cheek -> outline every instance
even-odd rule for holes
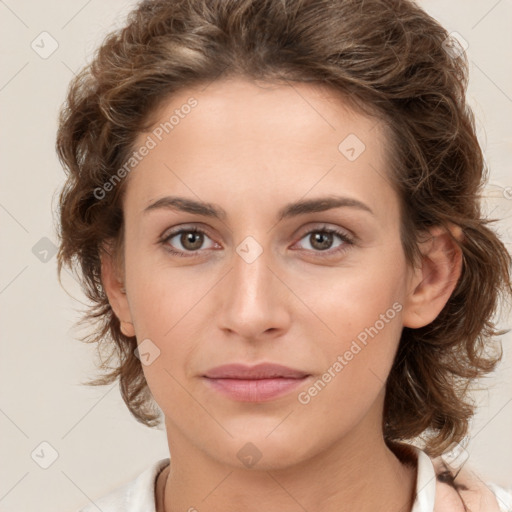
[[[348,432],[361,422],[368,413],[375,414],[374,422],[380,422],[382,412],[380,408],[383,403],[385,384],[392,366],[400,338],[402,327],[399,301],[392,303],[388,300],[374,302],[371,308],[349,301],[344,304],[340,304],[336,314],[328,317],[337,321],[333,326],[337,336],[324,336],[319,352],[322,356],[323,366],[321,373],[299,397],[299,403],[303,404],[306,421],[311,422],[319,421],[312,418],[322,418],[322,428],[331,433]]]
[[[322,268],[315,276],[308,276],[308,279],[294,279],[297,295],[307,298],[306,302],[318,321],[310,322],[310,326],[316,331],[321,328],[330,349],[339,349],[354,339],[360,338],[363,344],[370,330],[376,336],[375,327],[381,338],[397,339],[401,330],[401,313],[406,291],[406,263],[399,251],[389,247],[387,251],[377,252],[365,256],[364,260],[350,266],[333,269],[329,272]]]
[[[320,377],[329,382],[324,386],[321,381],[316,388],[322,391],[323,397],[317,400],[318,404],[340,403],[354,411],[366,409],[373,402],[384,385],[392,365],[402,330],[402,314],[405,286],[404,274],[405,260],[400,261],[399,254],[393,255],[391,251],[388,260],[382,252],[378,261],[372,264],[367,260],[365,266],[337,270],[338,275],[330,278],[328,282],[320,278],[315,287],[303,283],[304,289],[298,292],[306,296],[315,314],[315,321],[306,326],[309,339],[322,339],[317,351],[322,357],[324,372]],[[310,394],[315,395],[318,391],[312,389]],[[395,265],[387,264],[394,259]]]
[[[129,299],[130,307],[138,337],[154,337],[163,341],[172,334],[172,330],[189,323],[189,314],[196,309],[196,305],[201,302],[214,282],[211,275],[199,274],[193,266],[185,267],[171,267],[165,258],[160,255],[134,250],[131,254],[127,250],[126,267],[126,277],[129,284],[130,295]]]
[[[153,263],[145,265],[142,259],[132,258],[133,262],[137,261],[137,265],[127,266],[127,278],[130,283],[130,308],[138,342],[150,339],[149,349],[158,355],[150,365],[143,365],[143,371],[153,394],[158,403],[179,401],[183,398],[180,394],[180,383],[189,377],[188,372],[197,350],[197,345],[204,336],[200,328],[205,324],[212,325],[212,307],[205,298],[215,281],[215,276],[202,275],[200,279],[194,274],[193,267],[185,268],[171,268]]]

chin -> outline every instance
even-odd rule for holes
[[[254,426],[245,430],[243,434],[230,430],[233,438],[224,438],[225,444],[219,443],[212,447],[210,452],[213,457],[239,469],[258,470],[264,471],[284,469],[299,463],[310,457],[315,450],[313,445],[309,446],[305,443],[304,436],[298,430],[291,432],[282,425],[275,429],[278,424],[274,422],[272,428]],[[276,432],[281,429],[280,433]]]

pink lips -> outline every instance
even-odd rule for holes
[[[204,375],[206,383],[214,389],[235,400],[251,402],[266,401],[276,398],[290,392],[302,384],[310,376],[305,372],[275,364],[263,363],[252,367],[239,364],[233,364],[225,365],[211,369]]]

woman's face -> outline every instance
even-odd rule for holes
[[[258,467],[277,468],[304,461],[339,441],[364,434],[367,443],[380,437],[385,382],[390,370],[403,326],[407,324],[408,298],[414,284],[400,241],[399,201],[387,178],[383,126],[348,109],[333,91],[306,84],[258,85],[240,79],[214,82],[204,89],[194,88],[175,95],[161,110],[153,131],[139,135],[134,148],[144,155],[129,176],[124,200],[126,312],[135,331],[125,326],[126,334],[136,334],[149,388],[165,415],[170,442],[196,450],[222,463],[238,466],[260,458]],[[250,366],[265,363],[279,364],[299,371],[293,379],[216,379],[204,377],[218,366],[235,363]]]

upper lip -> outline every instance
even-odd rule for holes
[[[281,365],[269,363],[262,363],[253,366],[249,366],[242,364],[228,364],[213,368],[207,371],[204,376],[208,378],[220,379],[220,378],[243,379],[258,379],[281,378],[301,378],[310,375],[306,372]]]

